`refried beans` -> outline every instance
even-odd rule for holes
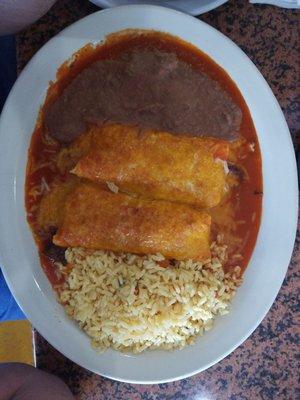
[[[57,99],[45,109],[45,121],[51,136],[62,143],[70,143],[87,129],[88,124],[96,124],[101,125],[107,122],[114,122],[137,125],[142,128],[158,129],[176,133],[195,135],[211,136],[228,140],[233,140],[237,138],[242,116],[241,110],[217,82],[179,58],[175,54],[159,50],[140,50],[136,49],[121,55],[117,58],[97,61],[83,70],[80,74],[76,76]]]

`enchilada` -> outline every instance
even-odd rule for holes
[[[64,214],[62,223],[53,239],[54,244],[63,247],[83,247],[89,249],[103,249],[121,252],[153,254],[160,253],[166,257],[182,260],[186,259],[205,260],[210,257],[210,233],[211,217],[207,214],[194,209],[186,205],[178,204],[162,201],[153,201],[134,198],[124,194],[117,194],[104,190],[96,184],[88,183],[82,183],[67,197],[64,210]]]
[[[112,182],[123,192],[138,194],[142,197],[180,202],[206,208],[216,206],[221,200],[226,191],[226,171],[224,167],[224,160],[228,158],[229,147],[228,142],[212,138],[180,136],[176,136],[168,133],[149,130],[143,131],[136,127],[115,124],[102,127],[94,127],[90,133],[92,137],[90,150],[79,161],[72,172],[78,176],[99,183]]]

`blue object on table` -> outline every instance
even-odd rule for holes
[[[0,322],[10,320],[15,320],[26,319],[26,318],[14,299],[7,285],[1,270],[0,271]]]
[[[0,39],[0,113],[2,110],[3,106],[12,86],[16,80],[17,74],[16,54],[15,39],[13,36],[2,36]],[[25,319],[26,318],[14,299],[6,283],[0,268],[0,321]]]

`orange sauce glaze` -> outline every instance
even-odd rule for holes
[[[177,56],[219,83],[222,88],[229,94],[242,111],[242,120],[239,134],[244,140],[235,152],[235,162],[245,170],[247,177],[237,187],[232,189],[230,196],[224,201],[233,204],[235,221],[240,221],[235,230],[234,235],[242,239],[242,243],[236,248],[229,248],[229,256],[237,251],[242,255],[242,260],[235,262],[229,258],[227,268],[239,264],[244,271],[248,263],[255,245],[260,223],[262,202],[262,187],[261,156],[258,141],[249,110],[239,90],[227,73],[208,56],[190,44],[168,34],[148,31],[138,33],[129,30],[108,36],[106,41],[96,46],[88,44],[77,52],[58,69],[56,81],[50,83],[45,102],[41,109],[35,130],[32,136],[29,153],[26,177],[26,208],[29,222],[40,250],[42,264],[50,281],[54,284],[60,282],[53,272],[54,265],[41,253],[45,240],[41,234],[36,219],[38,205],[44,194],[43,179],[49,185],[59,174],[52,157],[60,150],[61,145],[48,137],[43,123],[43,110],[61,94],[66,86],[85,68],[95,61],[118,57],[121,53],[135,49],[157,49],[177,54]],[[32,190],[36,187],[42,188],[32,196]],[[249,150],[249,143],[254,144],[254,151]],[[68,177],[60,176],[63,181]]]

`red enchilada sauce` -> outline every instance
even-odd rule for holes
[[[224,131],[223,136],[238,138],[230,144],[229,170],[233,171],[232,181],[238,181],[238,185],[234,185],[227,196],[220,205],[209,211],[213,218],[213,239],[218,233],[222,236],[221,240],[228,245],[229,258],[226,268],[238,265],[245,269],[249,261],[255,244],[260,222],[262,202],[262,187],[261,158],[259,146],[254,126],[247,106],[239,90],[225,71],[206,55],[191,45],[167,34],[154,32],[142,34],[128,31],[123,33],[110,36],[105,43],[96,47],[88,45],[77,52],[70,61],[65,62],[58,70],[56,82],[50,84],[45,103],[41,110],[37,124],[31,140],[26,180],[26,205],[28,221],[32,229],[40,251],[42,265],[50,281],[55,285],[60,283],[63,278],[55,273],[55,261],[48,248],[53,232],[42,230],[37,217],[40,202],[53,183],[57,181],[63,182],[68,181],[70,174],[59,170],[56,163],[57,154],[63,149],[67,141],[59,141],[51,137],[51,130],[44,120],[49,121],[49,110],[57,103],[81,72],[101,61],[122,58],[124,54],[141,51],[160,51],[164,54],[175,54],[179,60],[189,65],[193,71],[197,71],[217,83],[218,92],[227,104],[224,112],[233,113],[233,118],[226,117],[237,131],[233,132]],[[200,132],[190,132],[195,135]],[[219,104],[220,110],[224,106]],[[177,134],[174,128],[173,133]]]

